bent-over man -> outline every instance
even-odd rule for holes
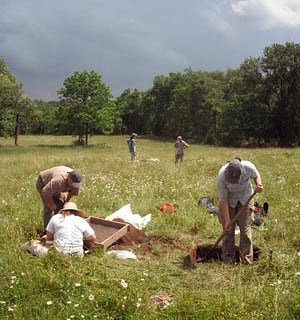
[[[53,213],[57,213],[59,211],[63,208],[64,203],[68,202],[73,196],[78,196],[81,185],[82,176],[81,173],[66,166],[58,166],[40,172],[36,185],[38,191],[41,197],[43,203],[44,209],[44,230],[51,218]]]
[[[258,193],[263,192],[263,187],[260,173],[252,162],[235,158],[221,168],[218,175],[217,182],[217,187],[219,199],[219,217],[223,227],[223,230],[228,232],[223,238],[222,249],[222,260],[226,263],[231,264],[235,262],[235,224],[230,228],[230,223],[239,210],[249,199],[253,192],[252,179],[255,184],[254,190]],[[251,228],[253,199],[252,199],[247,208],[240,216],[237,223],[238,223],[240,231],[240,250],[243,264],[253,264],[253,255],[252,232]]]

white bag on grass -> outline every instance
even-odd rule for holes
[[[123,220],[128,223],[134,226],[136,229],[141,230],[147,225],[150,220],[151,222],[151,214],[149,214],[143,217],[138,214],[133,214],[131,208],[130,204],[127,204],[119,209],[115,212],[104,219],[111,221],[118,218]]]
[[[117,259],[123,260],[130,259],[137,260],[137,258],[135,254],[133,252],[125,250],[112,250],[107,252],[108,255],[113,257]]]
[[[37,240],[30,240],[23,245],[23,249],[35,256],[40,256],[47,255],[49,250],[47,246],[42,244],[41,241]]]

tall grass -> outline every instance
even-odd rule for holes
[[[90,146],[86,148],[72,146],[72,137],[27,136],[20,138],[20,148],[12,147],[9,140],[0,139],[0,289],[0,319],[247,319],[300,319],[300,239],[299,218],[300,164],[299,149],[238,149],[203,146],[191,143],[182,165],[175,168],[173,142],[152,140],[141,137],[137,140],[139,161],[131,165],[126,142],[127,137],[111,137],[95,136],[90,138]],[[40,171],[58,165],[66,165],[80,170],[85,175],[80,195],[72,199],[91,216],[105,217],[129,202],[133,212],[141,215],[152,214],[152,220],[144,230],[151,245],[146,253],[142,254],[137,244],[131,247],[138,257],[136,261],[114,260],[101,251],[96,251],[81,260],[63,257],[53,252],[46,257],[36,258],[20,249],[23,243],[38,236],[38,232],[42,227],[42,205],[35,187],[35,182]],[[266,219],[265,230],[254,228],[253,233],[254,243],[263,251],[260,258],[252,267],[238,266],[228,266],[218,262],[198,264],[197,269],[191,270],[183,267],[183,258],[192,248],[201,243],[212,244],[222,231],[217,218],[208,214],[205,208],[196,206],[200,196],[211,196],[216,200],[216,177],[219,167],[236,155],[254,162],[262,175],[265,191],[255,197],[258,203],[269,202],[270,214]],[[171,296],[173,302],[168,308],[158,309],[151,303],[151,295],[166,294]],[[160,214],[159,205],[165,201],[178,204],[178,210],[173,214]],[[156,157],[160,162],[144,161]]]

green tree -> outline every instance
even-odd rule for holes
[[[22,122],[23,122],[23,127],[33,113],[34,105],[30,99],[24,96],[21,84],[17,80],[10,72],[7,67],[3,59],[0,58],[0,136],[15,136],[15,145],[18,146],[18,139]]]
[[[144,92],[140,91],[139,92],[136,88],[132,93],[129,89],[125,89],[122,94],[118,97],[116,101],[119,113],[122,120],[124,129],[125,129],[127,134],[134,132],[142,133],[146,133],[145,120],[145,116],[143,113],[143,106]]]
[[[115,122],[117,113],[116,112],[115,105],[109,87],[102,82],[101,76],[94,71],[84,71],[82,72],[76,72],[71,76],[65,79],[64,85],[58,92],[61,104],[60,112],[61,118],[61,127],[65,127],[66,133],[78,136],[78,144],[83,144],[88,145],[88,138],[89,134],[97,132],[104,133],[112,133],[114,126],[110,124]]]
[[[34,102],[36,105],[36,110],[33,117],[30,120],[26,128],[26,133],[37,134],[65,134],[59,131],[60,123],[60,113],[59,115],[60,101],[51,101],[35,100]]]
[[[264,95],[264,80],[262,74],[260,58],[250,58],[244,60],[239,69],[234,72],[230,70],[227,76],[227,84],[225,88],[225,95],[226,103],[222,115],[222,142],[227,145],[241,146],[245,144],[249,144],[260,145],[264,143],[268,127],[268,110]]]
[[[270,47],[266,47],[262,59],[262,67],[266,82],[266,87],[268,94],[268,103],[270,110],[272,126],[272,135],[278,137],[280,147],[284,147],[296,145],[299,145],[300,134],[299,130],[300,124],[300,50],[300,44],[296,44],[287,42],[285,45],[275,44]]]

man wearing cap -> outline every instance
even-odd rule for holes
[[[223,228],[227,233],[223,239],[222,248],[222,260],[226,263],[235,263],[235,224],[230,229],[230,222],[242,206],[246,203],[253,192],[253,187],[251,181],[253,180],[255,184],[255,190],[258,194],[263,191],[263,187],[260,174],[254,164],[248,161],[235,158],[221,168],[218,174],[217,183],[217,188],[219,199],[219,217],[222,224]],[[240,248],[243,264],[253,264],[253,250],[251,224],[253,200],[249,203],[247,210],[239,216],[238,223],[240,230]]]
[[[129,150],[131,158],[131,162],[134,162],[136,159],[137,150],[136,149],[136,142],[135,137],[136,139],[137,135],[136,133],[132,133],[129,140],[127,140]]]
[[[58,166],[40,172],[36,185],[38,191],[41,197],[44,207],[44,230],[52,216],[52,213],[56,213],[62,209],[64,203],[69,201],[72,197],[78,195],[81,184],[82,176],[79,172],[68,167],[64,166]]]
[[[189,147],[189,144],[188,144],[183,140],[181,136],[178,136],[175,143],[174,148],[175,146],[175,164],[177,165],[179,163],[183,162],[184,152],[185,149]]]

